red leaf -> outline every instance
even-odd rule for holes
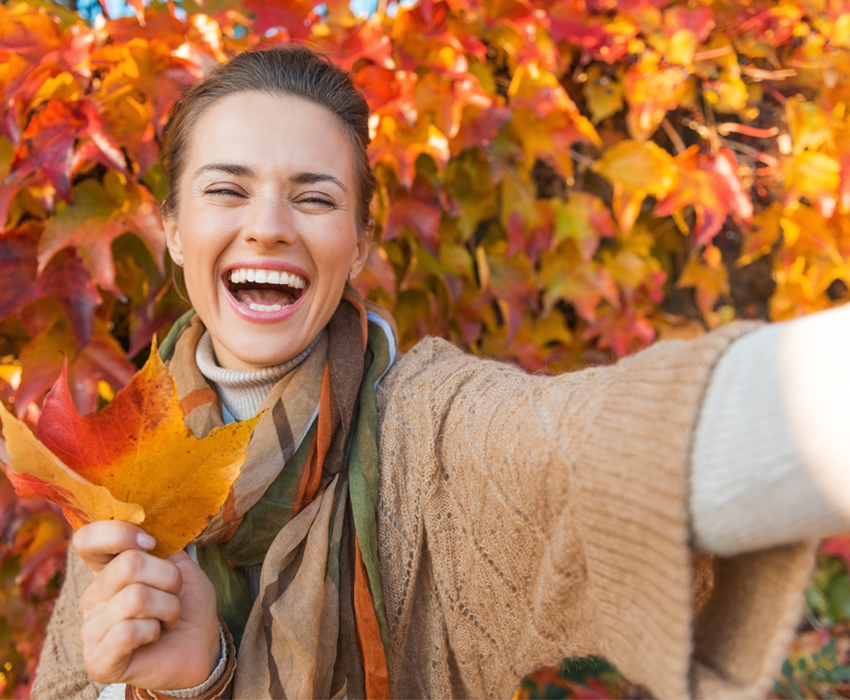
[[[391,198],[388,210],[383,239],[387,241],[395,238],[405,226],[410,226],[419,236],[423,244],[432,252],[436,254],[439,247],[439,229],[442,212],[432,192],[427,193],[427,188],[417,188],[410,194],[403,190],[397,195]]]
[[[244,4],[244,8],[255,15],[253,30],[259,35],[265,34],[269,29],[282,28],[286,30],[292,40],[302,40],[308,38],[311,33],[311,25],[317,18],[313,10],[315,3],[302,0],[247,0]]]
[[[598,60],[603,60],[610,64],[619,61],[628,53],[629,42],[638,32],[637,26],[630,27],[626,34],[612,33],[607,26],[608,22],[600,19],[589,18],[581,13],[574,13],[567,3],[555,5],[549,12],[550,30],[553,39],[557,41],[565,41],[579,46],[586,56]],[[625,29],[627,25],[620,22],[619,26]]]
[[[392,299],[396,299],[396,281],[394,269],[388,258],[386,251],[382,247],[374,246],[370,250],[366,265],[356,284],[358,290],[364,298],[372,289],[380,289],[386,292]]]
[[[841,535],[826,539],[821,546],[821,551],[827,555],[843,559],[850,572],[850,535]]]
[[[77,341],[77,345],[81,347],[87,343],[92,334],[94,309],[102,302],[88,273],[77,255],[72,252],[59,256],[38,276],[36,258],[40,229],[37,225],[30,223],[4,234],[0,240],[0,319],[41,298],[51,297],[59,304],[72,324]]]
[[[23,140],[16,151],[12,169],[20,179],[33,171],[42,171],[51,182],[59,195],[67,201],[70,197],[70,180],[73,149],[78,133],[82,131],[88,122],[82,112],[65,102],[50,100],[44,109],[37,113],[30,122],[23,134]]]
[[[335,49],[334,53],[340,57],[339,65],[346,70],[350,70],[359,59],[368,59],[374,65],[390,70],[396,67],[392,55],[392,45],[389,38],[381,29],[380,24],[372,21],[366,21],[347,29],[341,38],[335,42]]]
[[[122,348],[102,324],[96,329],[90,342],[76,356],[68,371],[68,383],[77,410],[84,415],[92,413],[97,409],[98,399],[98,383],[103,380],[115,389],[120,389],[129,382],[136,370],[135,366],[127,358]]]
[[[689,205],[695,209],[696,221],[693,231],[695,247],[708,244],[720,231],[729,214],[736,216],[740,221],[751,222],[753,214],[753,205],[737,174],[738,163],[733,152],[724,148],[715,156],[697,156],[697,149],[693,147],[676,158],[676,165],[680,176],[675,190],[656,206],[656,215],[667,216]]]
[[[60,375],[68,353],[75,351],[74,338],[68,323],[53,306],[53,314],[48,318],[46,327],[32,334],[32,338],[21,350],[18,358],[23,368],[20,384],[15,393],[15,412],[20,417],[24,416],[30,403],[39,401]]]
[[[60,505],[65,516],[71,526],[75,530],[84,525],[87,521],[81,511],[70,503],[67,494],[38,478],[23,474],[19,474],[7,469],[6,475],[20,498],[29,499],[43,499]]]
[[[678,30],[690,30],[695,34],[699,42],[705,42],[715,25],[712,15],[712,9],[708,6],[702,6],[694,9],[684,6],[677,6],[666,10],[664,14],[664,29],[668,36],[673,36]]]
[[[16,178],[21,179],[33,172],[42,172],[51,182],[59,195],[67,201],[70,197],[70,180],[75,157],[74,146],[78,138],[91,140],[87,153],[107,166],[126,173],[126,164],[123,154],[105,130],[104,125],[92,103],[88,100],[72,103],[50,100],[46,107],[35,115],[23,133],[22,140],[16,151],[12,166]]]
[[[599,348],[610,348],[619,358],[650,344],[655,337],[655,331],[646,318],[632,307],[620,310],[606,307],[599,311],[597,319],[582,334],[583,340],[597,339],[596,343]]]

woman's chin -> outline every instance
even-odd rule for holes
[[[295,347],[290,351],[279,348],[273,353],[258,353],[255,348],[235,348],[229,352],[230,357],[226,358],[219,357],[220,353],[216,353],[218,362],[223,368],[246,372],[258,370],[279,365],[291,359],[301,352]]]

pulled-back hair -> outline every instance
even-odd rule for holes
[[[369,112],[366,100],[356,88],[347,72],[334,65],[328,57],[301,46],[290,46],[242,53],[219,67],[202,81],[194,85],[175,107],[164,130],[164,142],[161,158],[168,184],[168,195],[162,206],[163,215],[170,216],[176,213],[179,203],[177,195],[179,179],[185,167],[186,153],[192,131],[197,121],[206,109],[224,98],[237,93],[251,92],[298,97],[323,107],[336,116],[345,129],[350,140],[356,185],[356,217],[359,235],[366,237],[371,235],[370,203],[375,189],[375,179],[370,166],[366,150],[370,141],[368,124]]]

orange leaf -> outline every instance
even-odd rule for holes
[[[653,53],[646,56],[629,68],[624,77],[623,82],[625,98],[631,108],[627,116],[628,129],[633,138],[644,142],[655,132],[665,117],[667,112],[676,108],[686,92],[688,74],[679,66],[661,67],[661,56]]]
[[[82,418],[73,406],[64,373],[45,401],[36,436],[4,409],[0,407],[10,459],[9,475],[22,497],[37,495],[60,503],[74,528],[95,520],[115,518],[140,524],[158,541],[153,553],[165,557],[181,549],[202,531],[208,521],[222,506],[246,456],[247,443],[260,416],[214,430],[204,439],[197,440],[184,424],[175,385],[154,347],[147,363],[103,411]]]

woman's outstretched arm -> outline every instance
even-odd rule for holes
[[[850,530],[850,412],[846,406],[850,392],[850,306],[783,323],[766,326],[737,341],[720,360],[710,382],[695,438],[691,497],[696,545],[704,551],[729,556]]]
[[[379,528],[379,548],[391,634],[390,675],[395,695],[500,697],[512,692],[523,674],[566,656],[601,653],[632,680],[647,685],[659,697],[763,695],[783,657],[798,619],[812,560],[813,542],[722,560],[716,568],[715,592],[702,617],[696,618],[689,502],[689,473],[694,436],[711,373],[732,342],[754,326],[735,325],[690,342],[667,341],[612,366],[553,377],[530,376],[513,367],[465,355],[441,340],[424,341],[399,362],[380,389],[382,477]]]

